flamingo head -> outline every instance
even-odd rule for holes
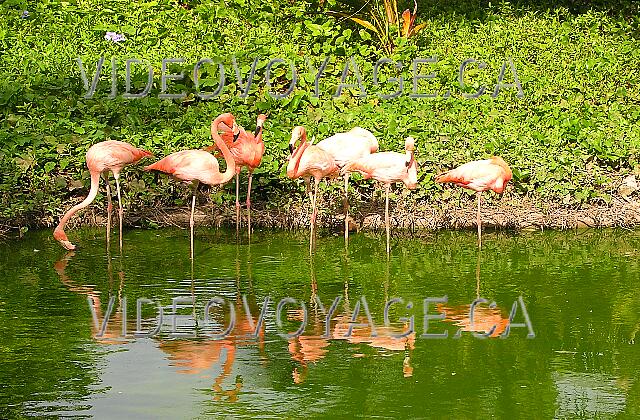
[[[220,115],[216,118],[212,124],[212,131],[217,128],[218,124],[223,123],[228,127],[232,127],[232,132],[234,136],[234,141],[237,140],[240,133],[240,128],[236,123],[234,115],[230,113],[225,113]]]
[[[411,164],[413,159],[413,155],[415,148],[415,139],[412,137],[407,137],[405,141],[406,160],[405,164],[408,168]]]
[[[510,180],[512,179],[512,172],[508,164],[499,156],[495,156],[491,158],[492,163],[501,167],[504,171],[502,178],[502,188],[493,189],[498,193],[502,193]]]
[[[260,114],[257,118],[256,129],[254,133],[254,137],[257,137],[258,135],[261,131],[264,123],[267,118],[267,115],[263,114]]]
[[[240,129],[234,119],[232,126],[233,139],[234,143],[238,138],[240,134]]]
[[[76,249],[76,246],[69,241],[68,238],[65,233],[62,229],[55,229],[53,234],[54,238],[55,239],[67,250],[71,251]]]
[[[289,143],[289,149],[292,156],[296,148],[296,144],[300,138],[302,143],[306,142],[307,138],[306,129],[302,126],[297,126],[293,129],[291,139]]]

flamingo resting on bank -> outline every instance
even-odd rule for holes
[[[86,162],[90,173],[91,183],[89,194],[82,202],[76,205],[66,212],[54,230],[53,236],[66,250],[73,250],[77,247],[70,242],[64,231],[64,227],[70,218],[78,211],[88,206],[94,200],[98,193],[100,176],[104,176],[106,182],[108,219],[107,226],[107,246],[110,239],[110,230],[112,206],[110,188],[108,178],[108,171],[112,172],[116,182],[119,208],[119,224],[120,248],[122,248],[122,226],[123,212],[119,180],[120,171],[128,164],[136,163],[143,158],[152,155],[151,153],[137,148],[125,142],[111,140],[98,143],[90,147],[86,155]]]
[[[341,168],[349,162],[377,152],[379,147],[378,142],[374,135],[369,131],[360,127],[355,127],[348,132],[336,134],[319,142],[316,146],[328,152],[334,160],[337,166]],[[345,215],[345,241],[348,241],[349,228],[348,221],[349,214],[348,187],[349,173],[344,173],[344,183],[345,195],[344,199]]]
[[[389,195],[391,183],[402,182],[411,190],[415,189],[417,185],[417,163],[414,157],[415,141],[412,137],[408,137],[405,142],[405,154],[394,152],[384,152],[374,153],[348,163],[341,169],[341,174],[345,174],[349,172],[358,172],[362,174],[365,179],[373,178],[385,184],[386,195],[385,206],[385,218],[387,242],[386,252],[390,253],[390,235],[389,212]]]
[[[184,150],[169,155],[157,162],[144,168],[146,171],[155,170],[169,174],[175,179],[192,185],[193,193],[190,220],[190,234],[191,257],[193,261],[194,217],[195,205],[197,189],[200,182],[210,185],[221,185],[231,180],[236,170],[234,158],[223,140],[218,133],[218,124],[223,123],[232,128],[234,135],[239,135],[239,129],[235,122],[234,116],[230,113],[226,113],[217,117],[211,124],[211,135],[224,157],[227,166],[225,172],[221,173],[217,159],[211,154],[204,150]]]
[[[234,134],[229,127],[224,124],[220,127],[224,133],[221,136],[233,156],[236,166],[236,223],[238,227],[240,216],[239,189],[239,175],[243,167],[247,166],[248,172],[248,189],[246,203],[248,212],[250,212],[251,203],[250,198],[252,178],[253,171],[260,165],[265,150],[265,146],[262,139],[263,125],[268,116],[261,114],[257,117],[256,128],[255,133],[247,133],[242,126],[238,126],[240,131],[236,141]],[[214,144],[204,149],[208,151],[216,150],[217,146]]]
[[[302,177],[306,183],[310,198],[312,202],[312,213],[310,222],[311,228],[311,233],[310,248],[313,248],[313,237],[317,214],[317,200],[318,186],[321,179],[325,177],[335,177],[338,173],[338,167],[330,154],[317,146],[313,145],[307,141],[307,136],[306,129],[302,126],[298,126],[293,129],[289,147],[291,153],[288,158],[287,175],[290,179],[296,179]],[[312,176],[315,184],[313,198],[309,187],[309,183]],[[300,144],[296,147],[297,140],[300,140]]]
[[[458,186],[476,191],[478,200],[477,215],[478,247],[481,247],[481,215],[480,211],[481,201],[481,192],[491,190],[499,194],[503,193],[505,186],[512,179],[512,174],[511,170],[505,161],[500,157],[494,157],[488,159],[469,162],[449,171],[437,176],[435,180],[439,183],[453,183]]]

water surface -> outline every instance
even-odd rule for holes
[[[0,416],[26,415],[190,418],[208,416],[295,418],[320,416],[347,417],[547,418],[640,417],[640,271],[638,254],[640,232],[617,231],[555,232],[511,234],[487,232],[479,255],[472,232],[448,232],[393,240],[391,257],[386,256],[383,232],[353,235],[346,253],[341,234],[319,236],[315,254],[310,257],[306,233],[256,231],[249,240],[230,231],[199,228],[196,233],[194,265],[190,264],[188,230],[128,230],[121,255],[115,238],[107,254],[103,229],[74,230],[70,234],[83,248],[68,254],[45,232],[29,232],[23,240],[0,243],[0,360]],[[220,297],[236,311],[236,323],[230,334],[216,341],[209,336],[222,330],[204,320],[205,305],[214,297]],[[512,328],[504,339],[510,311],[521,296],[536,338],[528,338],[528,328]],[[276,322],[276,305],[285,296],[305,303],[308,321],[303,335],[287,339],[280,335],[297,329],[304,315],[299,305],[287,305],[282,312],[282,326]],[[446,339],[424,339],[423,299],[447,296],[447,303],[429,305],[430,315],[444,314],[445,320],[429,320],[428,333],[449,333]],[[157,326],[157,304],[165,313],[159,333],[152,337],[136,337],[136,300],[142,297],[154,303],[141,305],[140,331],[149,331]],[[357,323],[367,322],[362,296],[367,302],[378,337],[371,337],[371,327],[356,327],[351,337],[345,337],[357,302],[361,302]],[[384,327],[384,303],[395,296],[414,304],[411,310],[397,303],[390,310],[391,327]],[[211,308],[209,319],[229,325],[229,307]],[[415,333],[399,340],[389,336],[407,329],[409,322],[398,319],[414,315]],[[340,298],[326,335],[325,312],[336,298]],[[488,301],[475,309],[473,326],[469,321],[469,305],[480,296]],[[266,296],[270,298],[261,328],[255,329]],[[112,296],[113,307],[103,334],[100,330]],[[513,323],[525,322],[519,305]],[[179,298],[173,316],[173,298]]]

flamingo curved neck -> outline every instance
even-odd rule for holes
[[[75,213],[91,204],[97,195],[99,186],[100,172],[91,172],[91,184],[89,194],[84,200],[67,211],[57,226],[54,230],[54,238],[63,244],[68,249],[73,249],[74,247],[69,241],[64,229],[67,222]]]
[[[304,132],[301,137],[302,138],[301,143],[294,151],[291,156],[290,161],[287,168],[287,174],[289,178],[296,178],[299,176],[298,172],[301,158],[305,151],[310,145],[306,140],[306,135]]]
[[[220,116],[212,122],[211,130],[211,134],[214,141],[218,148],[222,153],[226,163],[226,170],[220,174],[220,183],[225,183],[231,180],[235,174],[236,169],[235,165],[235,161],[230,151],[226,144],[222,138],[218,133],[218,127],[224,117]]]

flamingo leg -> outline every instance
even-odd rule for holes
[[[112,215],[113,206],[112,205],[112,201],[108,176],[105,172],[103,175],[106,183],[107,201],[107,220],[106,235],[107,249],[109,249],[110,239],[110,234]]]
[[[318,188],[320,180],[318,177],[314,177],[315,186],[314,189],[313,200],[311,220],[311,231],[310,250],[312,250],[314,246],[315,239],[314,234],[317,215],[317,202]]]
[[[236,173],[236,229],[238,232],[239,228],[240,211],[239,194],[239,173]]]
[[[246,204],[247,205],[247,209],[249,209],[251,206],[250,196],[251,192],[252,177],[252,173],[253,172],[249,171],[248,182],[248,188]]]
[[[119,216],[119,242],[120,250],[122,250],[123,244],[122,234],[123,226],[123,209],[121,201],[121,192],[119,182],[119,173],[113,173],[116,182],[118,202],[119,206],[118,214]]]
[[[252,171],[249,171],[248,184],[247,200],[246,201],[248,216],[248,235],[250,239],[251,233],[251,203],[250,199],[252,180]]]
[[[390,184],[386,184],[385,189],[386,189],[385,210],[385,214],[386,236],[387,243],[386,247],[387,253],[388,255],[390,251],[390,233],[389,212],[389,200]]]
[[[349,213],[348,189],[349,174],[350,173],[346,173],[344,176],[344,182],[345,194],[344,198],[345,216],[345,233],[344,231],[345,242],[348,242],[349,230],[349,222],[348,224]]]
[[[481,238],[481,214],[480,210],[481,206],[481,192],[478,192],[477,195],[478,200],[477,201],[477,222],[478,242],[478,247],[481,248],[481,243],[482,245]]]
[[[304,180],[306,189],[306,193],[309,197],[310,203],[311,206],[313,202],[313,195],[312,190],[310,186],[310,178],[306,178],[305,176]]]
[[[190,255],[191,261],[193,261],[194,255],[194,215],[195,209],[196,197],[199,181],[195,181],[194,183],[192,201],[191,211],[190,218]]]

